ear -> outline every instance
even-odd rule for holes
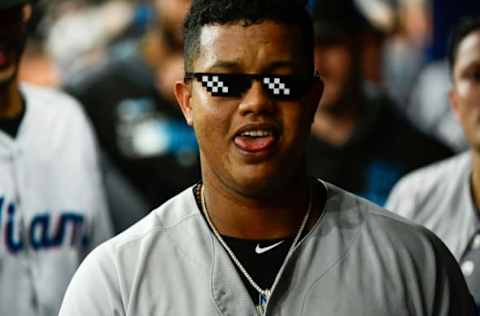
[[[452,87],[449,92],[448,95],[449,102],[452,109],[455,114],[455,115],[459,120],[460,112],[460,106],[459,104],[457,90],[456,92],[455,87]]]
[[[24,23],[28,23],[32,17],[33,9],[31,4],[25,4],[22,9],[23,21]]]
[[[193,126],[192,114],[191,99],[191,84],[187,83],[183,81],[177,81],[175,85],[175,95],[178,103],[185,118],[188,125]]]

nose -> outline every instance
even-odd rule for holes
[[[262,84],[259,80],[254,80],[251,87],[245,92],[241,100],[239,107],[240,112],[245,115],[248,114],[272,114],[275,110],[275,104],[267,94]]]

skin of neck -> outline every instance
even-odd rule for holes
[[[353,102],[346,106],[340,104],[332,106],[331,109],[340,108],[343,110],[333,110],[319,106],[319,109],[316,114],[314,122],[312,126],[312,134],[315,136],[332,145],[341,145],[347,142],[351,137],[360,113],[359,107]]]
[[[21,112],[22,108],[22,101],[16,78],[0,87],[0,118],[13,118],[17,116]]]
[[[319,112],[316,116],[315,121],[312,127],[312,134],[317,137],[330,144],[339,146],[344,144],[351,138],[355,125],[356,121],[356,117],[352,115],[347,115],[340,117],[336,115],[331,115],[328,113],[323,113]]]
[[[257,198],[230,190],[224,185],[215,181],[210,181],[211,177],[203,176],[204,196],[210,219],[217,230],[223,235],[243,239],[278,239],[293,236],[297,232],[306,213],[308,207],[311,181],[307,176],[300,177],[288,185],[278,189],[271,198]],[[312,191],[312,212],[307,228],[314,223],[313,218],[317,218],[314,209],[315,203],[314,199],[315,195]]]

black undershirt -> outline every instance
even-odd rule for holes
[[[234,238],[222,235],[223,239],[258,286],[263,289],[271,289],[275,280],[275,278],[281,267],[295,238],[295,235],[287,238],[279,239],[255,240]],[[239,269],[233,261],[232,262],[241,278],[253,301],[256,307],[259,303],[259,294]],[[199,183],[193,189],[198,208],[202,210],[200,195],[200,190],[201,184]],[[326,190],[322,184],[320,188],[322,205],[321,208],[323,209],[326,198]],[[265,252],[265,248],[270,247],[280,242],[282,243]],[[302,238],[309,232],[305,229],[301,236]],[[205,219],[205,213],[201,212],[202,215]],[[256,252],[260,250],[260,255]]]
[[[25,113],[25,102],[22,96],[21,112],[13,118],[1,118],[0,116],[0,129],[9,135],[14,139],[17,135],[19,127],[24,117]]]
[[[283,263],[294,240],[295,236],[291,236],[287,238],[267,240],[248,240],[235,238],[222,235],[223,239],[258,286],[262,289],[271,289],[278,273]],[[251,297],[255,305],[259,305],[259,293],[250,283],[235,263],[234,265]],[[257,244],[262,249],[271,246],[282,241],[282,243],[270,250],[260,254],[256,253]]]

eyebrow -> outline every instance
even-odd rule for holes
[[[220,69],[235,71],[238,71],[240,67],[239,68],[239,63],[234,61],[217,61],[206,70],[210,71],[213,69],[217,70]]]
[[[462,75],[469,72],[473,69],[478,69],[476,68],[480,67],[480,59],[478,58],[472,58],[472,59],[467,61],[460,70],[460,75]]]
[[[207,68],[207,71],[218,70],[226,70],[236,72],[241,72],[241,66],[238,62],[234,61],[218,61],[214,63],[214,64]],[[269,64],[263,69],[262,68],[261,73],[269,73],[281,69],[294,69],[299,66],[299,65],[292,61],[276,61]]]

